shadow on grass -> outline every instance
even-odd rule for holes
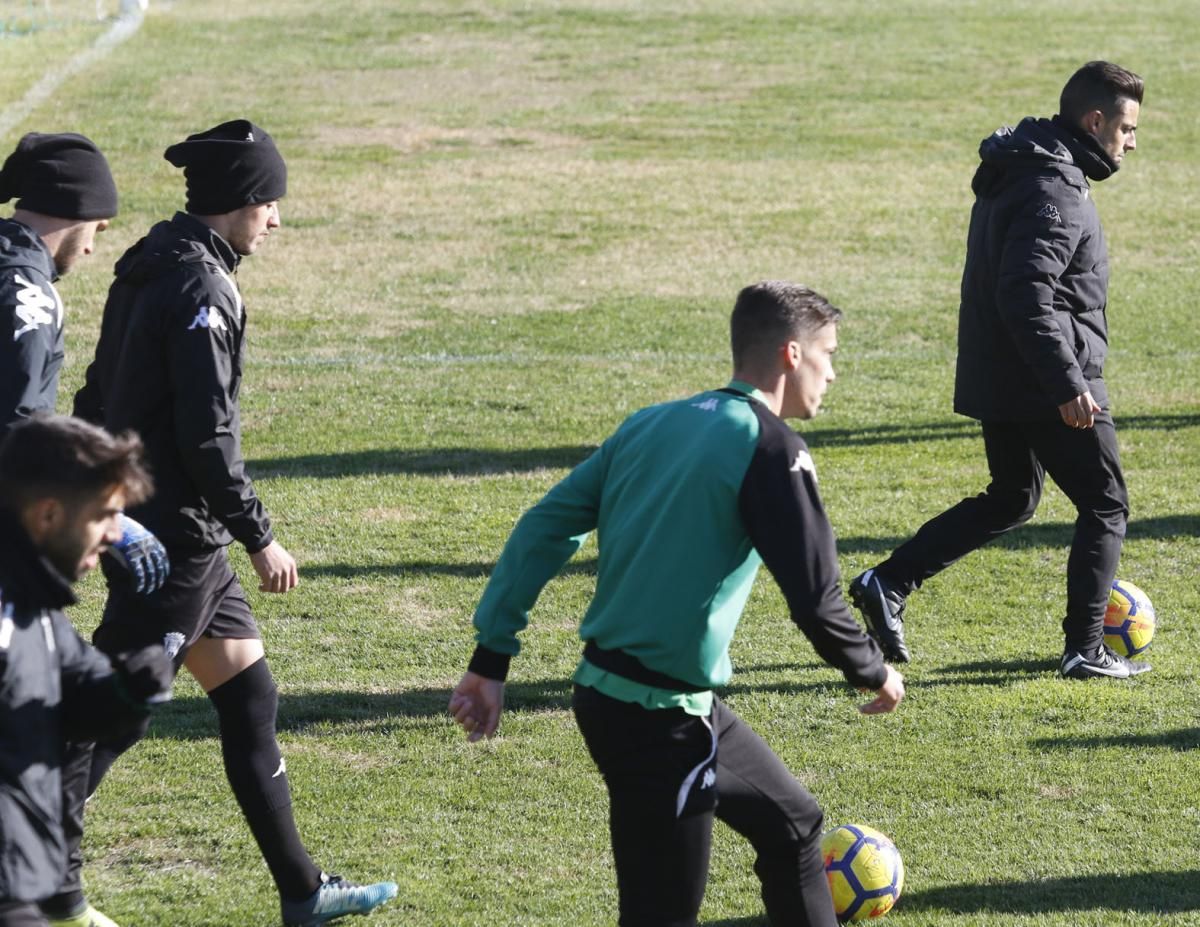
[[[1147,734],[1124,734],[1093,736],[1043,738],[1034,740],[1030,743],[1036,748],[1069,750],[1111,746],[1140,748],[1149,747],[1161,747],[1183,752],[1200,749],[1200,727],[1184,728]]]
[[[596,448],[591,445],[567,445],[536,448],[494,449],[459,447],[430,448],[415,450],[393,449],[370,449],[358,451],[256,459],[247,462],[247,468],[256,479],[272,477],[310,477],[333,478],[386,474],[450,474],[460,476],[501,474],[532,471],[546,468],[559,469],[571,468],[586,459]]]
[[[1058,667],[1058,659],[1047,660],[981,661],[943,666],[929,672],[920,682],[920,687],[924,689],[941,686],[1000,686],[1011,685],[1028,679],[1044,677],[1055,672]]]
[[[255,478],[284,477],[318,477],[325,478],[385,474],[434,474],[479,475],[525,472],[545,468],[563,469],[573,467],[592,453],[597,445],[562,445],[514,449],[455,447],[413,449],[379,448],[337,453],[328,453],[254,459],[247,462],[247,467]],[[959,418],[943,421],[849,429],[810,429],[806,435],[815,446],[863,446],[979,437],[979,424],[971,420]],[[1200,425],[1200,413],[1121,416],[1117,421],[1118,430],[1173,430]]]
[[[375,734],[412,726],[413,721],[444,720],[448,726],[451,722],[447,709],[452,689],[427,687],[388,692],[316,691],[280,694],[277,729],[282,732],[302,733],[311,728],[343,724]],[[206,696],[174,698],[156,711],[151,723],[150,736],[178,740],[214,738],[218,735],[217,718]],[[570,710],[573,682],[566,678],[524,682],[509,682],[505,688],[505,713],[510,714]],[[781,682],[761,684],[731,685],[718,691],[721,696],[742,693],[775,692],[791,694],[837,688],[837,682],[806,683]],[[742,671],[783,669],[800,671],[811,666],[782,664],[759,667],[744,667]]]
[[[468,578],[486,578],[493,572],[496,562],[460,562],[442,563],[431,561],[411,561],[392,564],[332,564],[302,565],[301,570],[302,577],[318,577],[323,576],[348,579],[375,576],[381,577],[392,576],[452,576]],[[570,561],[557,575],[561,576],[582,575],[596,575],[599,564],[594,556]]]
[[[990,546],[1016,550],[1069,547],[1074,533],[1074,522],[1044,522],[1024,525],[990,542]],[[1167,516],[1131,519],[1127,527],[1126,540],[1168,540],[1180,537],[1200,537],[1200,514],[1179,514]],[[872,554],[885,555],[906,541],[908,537],[876,537],[838,537],[837,547],[841,554]],[[929,518],[940,513],[930,511]],[[914,524],[914,532],[921,526]]]
[[[981,434],[979,422],[964,418],[955,418],[942,421],[897,425],[887,424],[865,428],[833,429],[805,428],[805,440],[815,447],[857,447],[969,438],[979,438]],[[1145,430],[1176,430],[1200,425],[1200,413],[1169,413],[1162,414],[1119,416],[1114,420],[1118,432]]]
[[[385,733],[408,726],[417,719],[444,719],[448,726],[452,723],[447,710],[451,688],[420,688],[393,692],[319,691],[293,694],[280,692],[277,729],[282,732],[302,733],[315,726],[350,725],[361,731],[366,727],[373,733]],[[152,719],[149,736],[180,740],[215,738],[218,734],[217,718],[207,698],[202,695],[175,699],[159,708]],[[509,683],[505,689],[505,712],[510,713],[527,713],[570,710],[571,680],[561,679],[524,683]]]
[[[1037,881],[1019,881],[985,884],[966,884],[916,891],[904,894],[896,910],[935,911],[957,914],[1039,914],[1057,912],[1109,911],[1169,914],[1200,910],[1200,870],[1183,871],[1129,872],[1060,878]]]

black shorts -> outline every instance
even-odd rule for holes
[[[96,647],[109,655],[157,643],[162,644],[179,668],[188,649],[201,637],[221,639],[260,639],[261,635],[253,618],[244,590],[229,564],[226,549],[213,551],[189,554],[170,553],[170,573],[162,588],[149,595],[140,595],[134,591],[130,576],[124,569],[105,560],[103,566],[109,592],[101,623],[92,636]]]

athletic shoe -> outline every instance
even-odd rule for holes
[[[904,639],[903,615],[905,608],[905,596],[890,585],[872,568],[851,581],[849,592],[852,602],[865,616],[869,635],[877,641],[886,659],[892,662],[909,663],[910,655]]]
[[[106,916],[89,905],[87,905],[82,911],[75,915],[64,918],[48,918],[48,923],[53,927],[119,927],[116,923]]]
[[[1118,678],[1122,679],[1149,671],[1151,667],[1149,663],[1131,660],[1116,653],[1106,645],[1102,645],[1098,651],[1091,655],[1076,650],[1065,650],[1061,661],[1059,672],[1063,678],[1082,679],[1101,677]]]
[[[321,873],[322,883],[314,894],[301,901],[281,901],[283,920],[286,927],[313,927],[344,916],[354,914],[365,914],[398,895],[398,886],[393,882],[383,882],[362,886],[350,882],[341,877]]]

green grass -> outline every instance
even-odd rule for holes
[[[93,260],[61,284],[70,312],[63,408],[90,358],[111,261],[155,220],[183,204],[180,177],[160,156],[167,144],[224,119],[246,115],[275,135],[292,170],[282,229],[239,273],[251,314],[244,406],[247,457],[282,541],[302,562],[302,585],[287,597],[251,595],[281,692],[280,728],[303,834],[319,861],[358,878],[396,878],[402,896],[371,919],[376,925],[602,925],[616,920],[604,793],[567,710],[577,623],[595,578],[593,544],[543,595],[513,673],[501,737],[470,747],[443,713],[471,649],[471,610],[515,518],[635,408],[726,381],[726,316],[739,287],[766,276],[805,280],[848,312],[826,414],[805,426],[848,576],[875,562],[921,523],[987,480],[975,426],[950,412],[958,281],[978,140],[1002,123],[1053,112],[1061,83],[1080,62],[1109,56],[1148,78],[1137,152],[1096,192],[1113,260],[1109,373],[1134,513],[1120,571],[1151,593],[1162,620],[1150,675],[1116,686],[1055,679],[1072,507],[1051,487],[1033,524],[953,567],[911,600],[909,697],[895,716],[863,718],[838,674],[819,665],[766,576],[760,577],[732,652],[738,671],[725,695],[819,798],[832,822],[868,822],[894,838],[908,866],[907,890],[889,925],[1200,925],[1197,792],[1200,521],[1196,214],[1200,21],[1184,0],[1146,0],[1135,17],[1117,3],[837,2],[634,0],[154,3],[139,35],[63,87],[18,130],[83,130],[110,153],[124,208]],[[117,765],[89,810],[86,879],[94,902],[125,925],[268,924],[277,916],[273,887],[222,777],[214,718],[198,688],[185,678],[148,738]],[[763,924],[749,848],[719,826],[702,923],[738,927]],[[0,39],[0,77],[12,100],[95,29]],[[88,631],[99,617],[101,582],[89,577],[75,618]]]

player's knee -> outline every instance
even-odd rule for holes
[[[261,735],[268,732],[273,739],[278,707],[278,690],[264,657],[221,685],[207,693],[217,712],[223,736],[234,734]]]

